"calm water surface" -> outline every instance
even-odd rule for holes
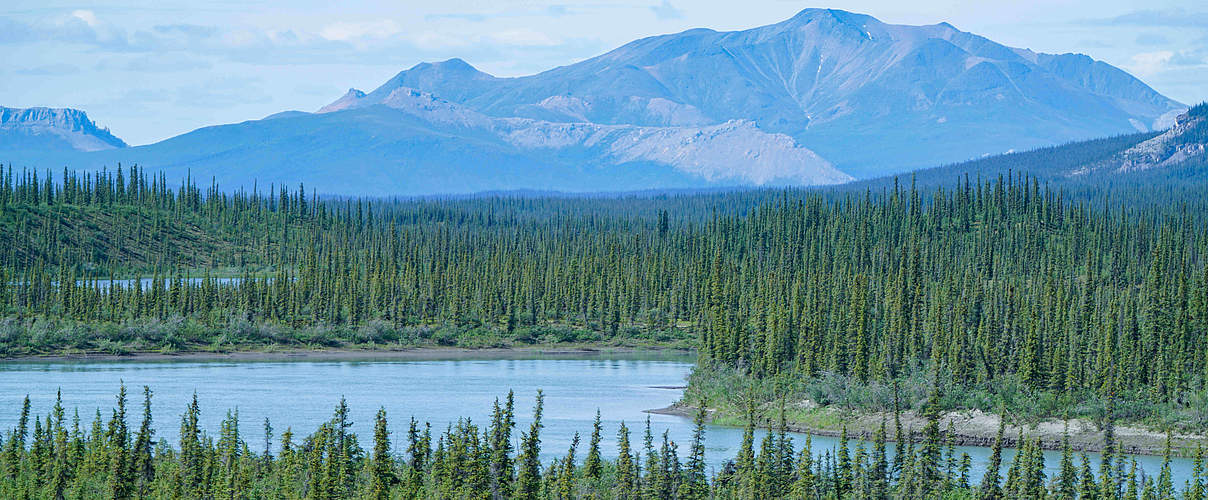
[[[181,414],[195,392],[202,408],[201,423],[208,432],[216,434],[228,409],[238,409],[243,436],[257,452],[263,447],[263,421],[269,417],[278,435],[291,426],[299,440],[329,418],[341,397],[346,399],[363,446],[369,445],[374,415],[380,406],[387,410],[395,451],[405,451],[407,427],[410,417],[433,424],[434,434],[464,416],[481,426],[487,426],[493,401],[515,390],[518,426],[514,439],[529,426],[534,397],[538,389],[544,390],[546,404],[541,437],[543,451],[550,457],[565,453],[575,432],[582,433],[581,457],[598,408],[604,421],[603,453],[615,458],[616,431],[623,420],[630,427],[635,448],[640,447],[645,420],[649,417],[658,442],[665,430],[679,446],[681,459],[687,456],[693,426],[689,418],[647,414],[643,410],[666,407],[680,398],[683,390],[664,388],[682,386],[692,366],[690,357],[608,355],[610,359],[551,357],[531,359],[494,359],[363,361],[138,362],[11,362],[0,364],[0,429],[8,430],[16,425],[23,396],[30,395],[34,413],[45,415],[53,405],[56,390],[62,389],[65,408],[79,410],[83,427],[87,429],[99,408],[106,422],[122,381],[128,387],[132,429],[141,417],[142,385],[152,387],[156,436],[176,444]],[[706,433],[708,464],[715,469],[736,455],[741,439],[741,429],[710,425]],[[959,447],[974,459],[973,483],[980,481],[988,454],[987,448]],[[1191,476],[1191,461],[1180,459],[1172,464],[1177,486]],[[814,436],[813,451],[818,455],[835,447],[835,439]],[[1147,474],[1157,474],[1161,460],[1157,457],[1137,457]],[[1060,453],[1046,452],[1050,479],[1056,475]],[[804,435],[793,435],[797,447],[804,442]],[[1014,450],[1006,452],[1003,462],[1008,465]],[[1092,464],[1098,471],[1098,455],[1091,455]]]

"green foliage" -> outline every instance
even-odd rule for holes
[[[346,431],[348,409],[341,401],[330,418],[296,445],[291,429],[283,432],[277,453],[251,451],[234,412],[228,412],[215,439],[196,424],[200,410],[195,399],[185,409],[179,443],[154,446],[144,464],[140,439],[122,441],[124,396],[120,393],[108,428],[97,418],[90,432],[80,431],[78,421],[67,426],[60,404],[44,420],[23,407],[17,427],[7,433],[1,461],[0,498],[88,499],[105,497],[213,499],[291,498],[298,499],[489,499],[518,497],[544,499],[701,498],[873,498],[1071,498],[1138,498],[1125,495],[1141,486],[1164,498],[1202,500],[1207,479],[1201,451],[1186,485],[1172,485],[1167,466],[1156,480],[1147,477],[1139,487],[1136,472],[1121,477],[1122,491],[1099,494],[1103,476],[1096,476],[1084,456],[1078,469],[1066,450],[1060,476],[1050,484],[1044,476],[1044,457],[1035,441],[1025,440],[1002,489],[998,489],[998,464],[992,463],[980,488],[968,485],[968,455],[963,456],[958,469],[952,449],[938,463],[939,437],[929,436],[921,449],[907,448],[900,475],[891,474],[884,448],[884,425],[877,435],[870,455],[860,443],[852,454],[845,438],[838,449],[816,456],[808,436],[799,451],[781,430],[766,435],[755,454],[750,436],[736,460],[709,475],[703,469],[704,416],[699,414],[691,457],[682,465],[676,446],[664,435],[660,447],[647,446],[644,474],[641,478],[628,445],[628,429],[621,425],[618,460],[601,460],[598,477],[575,461],[578,439],[544,471],[533,458],[542,454],[538,432],[543,403],[538,393],[533,424],[515,453],[506,445],[513,422],[510,402],[498,406],[489,428],[480,429],[463,418],[436,437],[435,450],[430,445],[432,437],[412,418],[405,455],[392,453],[386,412],[380,410],[375,417],[372,450],[366,454],[355,435]],[[150,425],[150,390],[144,390],[143,429]],[[992,460],[1000,456],[1001,435]],[[510,493],[506,486],[516,479],[516,489]],[[29,420],[36,422],[30,435]]]
[[[240,349],[282,345],[309,347],[408,345],[488,347],[543,343],[696,346],[701,358],[691,389],[724,406],[749,393],[762,404],[786,393],[843,408],[889,409],[896,383],[907,407],[920,408],[932,386],[940,388],[939,407],[992,409],[1001,401],[1027,419],[1058,415],[1072,405],[1080,416],[1104,415],[1111,398],[1113,418],[1202,430],[1208,413],[1208,238],[1202,182],[1198,197],[1148,194],[1148,198],[1189,200],[1179,207],[1157,203],[1116,206],[1133,191],[1111,188],[1112,199],[1042,187],[1036,177],[988,176],[926,190],[885,184],[876,192],[782,190],[646,196],[617,199],[492,197],[407,200],[322,199],[300,189],[233,193],[185,182],[176,189],[138,169],[54,176],[0,171],[0,353],[6,355],[72,351],[130,352]],[[1134,138],[1115,138],[1028,156],[1043,165],[1101,156]]]

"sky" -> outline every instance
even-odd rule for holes
[[[1169,97],[1188,104],[1208,100],[1208,5],[1201,0],[1021,0],[1017,1],[945,0],[838,0],[824,4],[777,0],[543,0],[345,1],[177,0],[129,1],[4,0],[0,10],[0,107],[76,107],[132,145],[152,143],[204,126],[252,120],[289,109],[312,111],[340,97],[349,87],[370,91],[398,72],[421,62],[459,57],[483,71],[499,76],[522,76],[587,59],[638,38],[704,27],[719,30],[738,30],[779,22],[808,7],[833,8],[868,14],[893,24],[946,23],[1010,46],[1052,53],[1079,52],[1125,69]]]

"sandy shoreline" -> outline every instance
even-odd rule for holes
[[[941,419],[941,428],[946,434],[950,422],[954,431],[953,440],[956,445],[988,447],[993,445],[1000,421],[1000,416],[975,410],[946,412]],[[1061,450],[1065,423],[1061,420],[1049,420],[1037,424],[1021,426],[1007,424],[1004,442],[1007,447],[1016,447],[1021,434],[1028,440],[1040,439],[1041,448],[1049,450]],[[1119,424],[1116,428],[1116,443],[1127,454],[1163,455],[1167,434]],[[893,414],[844,415],[848,433],[852,439],[871,440],[884,418],[887,428],[887,440],[893,441]],[[1103,433],[1090,422],[1083,419],[1069,420],[1070,445],[1075,452],[1097,452],[1103,449]],[[1208,436],[1175,434],[1172,441],[1176,453],[1185,456],[1192,454],[1198,444],[1208,444]],[[915,443],[923,438],[921,432],[927,420],[911,412],[904,412],[901,418],[904,432],[913,432]],[[842,429],[823,428],[790,421],[786,427],[791,431],[833,437],[841,436]],[[648,413],[679,416],[693,419],[697,411],[696,407],[678,403],[666,408],[647,410]],[[716,409],[709,409],[707,420],[713,421],[719,416]],[[775,422],[765,420],[757,423],[760,428],[771,428]],[[835,410],[819,409],[825,411],[839,412]]]
[[[376,361],[399,360],[436,360],[577,357],[658,357],[676,358],[691,356],[693,351],[683,349],[648,347],[574,347],[536,346],[532,347],[490,348],[433,347],[366,349],[343,348],[323,349],[290,348],[260,351],[205,352],[193,351],[175,353],[143,352],[117,355],[105,353],[67,353],[44,355],[29,355],[0,358],[0,363],[17,362],[97,362],[198,361]]]

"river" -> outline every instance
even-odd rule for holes
[[[406,450],[406,431],[410,417],[432,423],[434,435],[461,417],[469,417],[481,427],[488,425],[492,402],[515,390],[518,426],[514,439],[529,425],[536,390],[544,390],[546,406],[541,436],[543,453],[550,457],[565,453],[575,432],[583,434],[579,457],[584,455],[596,410],[600,409],[604,425],[603,454],[615,458],[617,429],[623,420],[629,427],[635,448],[640,448],[645,419],[649,418],[658,441],[665,430],[680,447],[680,458],[687,457],[693,427],[691,420],[675,416],[646,414],[643,410],[666,407],[679,399],[693,359],[678,355],[609,353],[598,355],[517,355],[514,359],[429,359],[387,360],[212,361],[0,362],[0,429],[6,432],[15,426],[23,396],[30,395],[34,413],[45,415],[53,405],[56,391],[61,389],[65,408],[79,410],[83,428],[88,428],[98,408],[106,422],[122,382],[128,388],[131,428],[139,426],[143,385],[152,388],[155,436],[175,445],[182,412],[195,392],[201,404],[201,423],[208,432],[216,435],[227,410],[238,409],[243,437],[256,452],[263,448],[263,421],[269,418],[278,436],[289,426],[301,438],[330,417],[341,396],[346,399],[363,446],[370,445],[373,416],[380,406],[387,410],[395,452]],[[741,439],[741,429],[710,425],[705,433],[708,465],[714,470],[736,455]],[[977,447],[957,447],[973,458],[972,482],[981,480],[989,449]],[[1191,476],[1191,460],[1175,459],[1172,468],[1177,487]],[[1147,474],[1157,474],[1162,458],[1138,455],[1138,462]],[[815,435],[812,450],[818,455],[835,447],[836,439]],[[1060,453],[1045,452],[1049,478],[1056,476]],[[804,435],[793,434],[796,447],[804,443]],[[1014,450],[1007,450],[1003,463],[1008,465]],[[1097,471],[1098,455],[1090,454]]]

